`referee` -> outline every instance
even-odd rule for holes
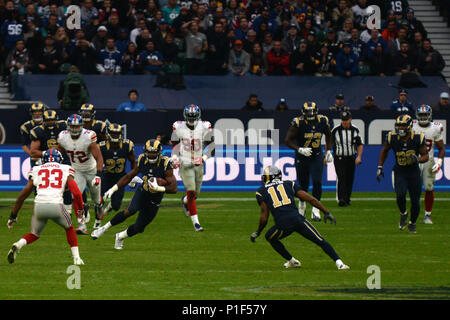
[[[349,111],[343,111],[341,114],[341,124],[335,127],[332,131],[332,144],[334,152],[334,162],[337,178],[337,197],[339,206],[349,206],[351,203],[350,198],[351,196],[355,170],[356,165],[361,164],[362,160],[363,145],[359,133],[359,129],[351,124],[352,116]]]

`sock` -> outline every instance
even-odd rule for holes
[[[425,191],[425,200],[424,198],[425,206],[425,211],[430,213],[428,214],[432,214],[431,213],[434,201],[434,192],[432,191]]]
[[[425,211],[425,216],[430,216],[431,214],[431,212]]]
[[[79,257],[79,251],[78,246],[75,246],[71,247],[72,256],[75,258],[75,257]]]
[[[69,205],[64,204],[65,211],[66,210],[69,214],[70,216],[72,212],[72,206],[71,204]]]
[[[23,238],[20,239],[20,240],[16,242],[16,244],[19,249],[19,250],[25,246],[26,244],[27,246],[27,241]]]
[[[187,200],[187,196],[184,196],[183,198],[183,202],[186,206],[188,202]]]
[[[119,233],[119,239],[122,240],[128,237],[127,230],[125,230]]]
[[[67,241],[71,247],[76,247],[78,246],[76,233],[75,232],[72,225],[70,228],[66,229],[66,235]]]
[[[38,238],[39,240],[39,237],[31,233],[29,233],[22,237],[22,240],[23,238],[26,242],[26,244],[29,244],[37,240]]]
[[[338,259],[334,262],[336,262],[336,266],[339,268],[342,264],[343,266],[343,263],[341,259]]]
[[[195,215],[191,215],[190,217],[194,226],[196,223],[199,224],[198,216],[196,213]]]
[[[109,229],[111,226],[112,228],[112,224],[109,222],[108,222],[102,227],[106,230],[105,231]]]
[[[195,191],[187,191],[187,204],[190,216],[196,215],[197,214],[197,210],[195,200]]]
[[[403,213],[399,213],[402,215],[408,215],[408,212],[406,211]]]

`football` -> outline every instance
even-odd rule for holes
[[[167,180],[166,180],[163,178],[161,178],[157,177],[156,180],[158,185],[161,186],[167,186],[168,184]],[[153,181],[154,178],[153,177],[151,181]]]

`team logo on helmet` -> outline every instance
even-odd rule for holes
[[[122,126],[118,124],[110,124],[107,129],[107,136],[108,140],[114,143],[119,143],[122,137]]]
[[[411,133],[412,129],[412,118],[408,115],[401,115],[397,117],[395,124],[395,130],[397,134],[401,137],[404,137]]]
[[[155,139],[149,139],[145,144],[144,149],[144,153],[150,163],[156,163],[159,159],[162,153],[162,146],[159,140]]]
[[[49,149],[45,151],[42,156],[42,163],[46,163],[53,162],[62,163],[63,159],[63,157],[61,153],[56,149]]]
[[[425,126],[429,124],[432,119],[432,108],[428,105],[423,104],[419,106],[416,111],[416,118],[419,124]]]
[[[318,109],[315,102],[305,102],[303,105],[302,109],[302,113],[305,118],[305,119],[310,121],[315,120],[318,112]]]
[[[183,115],[185,120],[188,125],[195,126],[200,119],[201,117],[201,111],[199,107],[199,106],[192,104],[188,105],[184,108],[184,110]]]
[[[69,131],[72,137],[79,137],[82,131],[83,121],[81,116],[77,114],[73,114],[69,116],[67,120],[68,131]]]

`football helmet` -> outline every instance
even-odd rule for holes
[[[61,153],[56,149],[49,149],[45,151],[42,156],[42,164],[52,162],[62,163],[63,161],[63,157]]]
[[[428,105],[423,104],[419,106],[416,111],[416,118],[419,124],[423,126],[427,126],[430,122],[432,119],[432,108]]]
[[[280,169],[277,167],[272,165],[265,168],[264,168],[262,176],[262,181],[264,185],[273,181],[274,180],[282,180],[282,173]]]
[[[404,137],[411,133],[412,129],[412,120],[411,116],[407,115],[401,115],[399,116],[398,116],[395,122],[395,131],[400,137]]]
[[[159,159],[162,153],[162,146],[159,140],[155,139],[149,139],[145,144],[144,149],[144,153],[150,163],[152,164],[156,163]]]
[[[318,109],[315,102],[309,102],[309,101],[304,103],[302,109],[302,113],[305,118],[305,119],[310,121],[315,120],[318,113]]]
[[[45,110],[43,116],[44,126],[50,130],[54,130],[53,129],[55,126],[58,119],[58,117],[56,111],[52,110]]]
[[[30,115],[36,124],[37,123],[39,126],[43,121],[43,114],[47,109],[47,107],[42,103],[36,103],[32,104],[29,110]]]
[[[118,124],[110,124],[107,129],[107,136],[108,140],[114,143],[119,143],[122,137],[122,126]]]
[[[201,111],[199,107],[199,106],[192,104],[188,105],[184,108],[184,110],[183,115],[185,120],[188,125],[192,126],[196,126],[197,122],[200,120],[201,116]]]
[[[81,116],[77,114],[73,114],[68,117],[67,122],[68,131],[70,132],[72,138],[76,138],[79,137],[82,131],[83,125],[83,120]]]
[[[93,119],[94,121],[96,111],[95,110],[93,105],[91,104],[83,104],[80,109],[79,112],[80,116],[81,115],[83,122],[91,122]]]

